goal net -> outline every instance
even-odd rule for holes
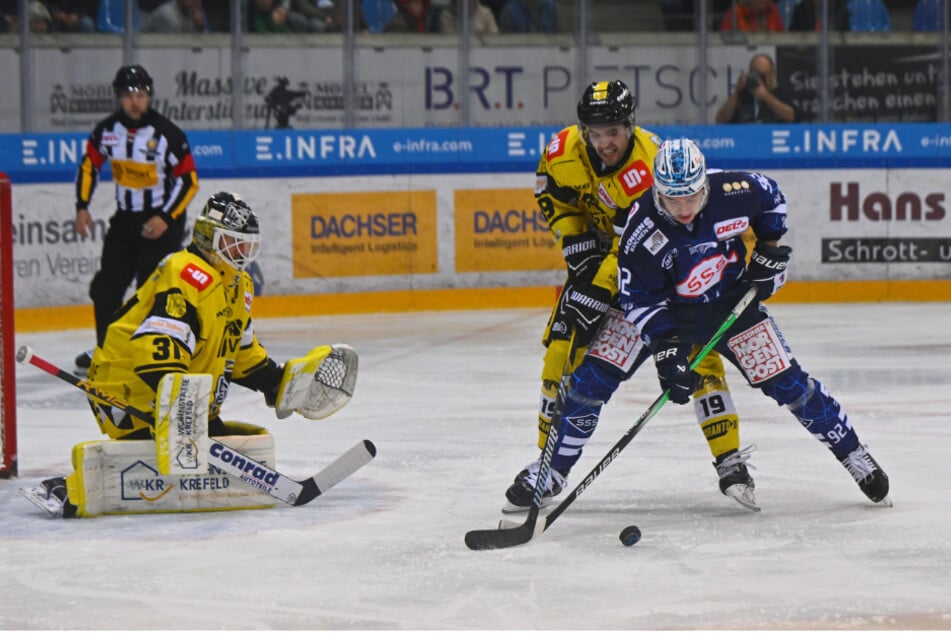
[[[12,202],[10,182],[6,174],[0,173],[0,389],[0,450],[0,477],[5,478],[15,477],[17,472],[15,373],[15,343],[14,320]]]

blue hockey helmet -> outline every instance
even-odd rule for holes
[[[709,187],[704,156],[699,148],[692,140],[685,138],[665,140],[660,147],[654,161],[654,175],[653,198],[658,210],[668,213],[660,197],[680,197],[691,196],[703,191],[700,210],[706,205],[709,193]]]

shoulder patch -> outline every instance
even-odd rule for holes
[[[180,276],[184,281],[201,291],[205,290],[213,282],[213,275],[195,264],[190,262],[183,269]]]
[[[547,147],[546,153],[549,160],[555,158],[559,157],[564,154],[567,146],[567,138],[569,130],[566,129],[561,132],[552,138]]]
[[[618,174],[618,179],[625,193],[629,196],[634,196],[650,188],[653,184],[653,179],[652,174],[646,163],[642,160],[638,159]]]

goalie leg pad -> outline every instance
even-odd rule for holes
[[[86,442],[75,446],[72,452],[73,472],[66,478],[69,501],[77,507],[77,517],[90,517],[99,515],[215,511],[270,508],[277,502],[267,493],[215,468],[210,468],[208,472],[188,475],[163,475],[158,470],[154,441],[119,441],[107,440]],[[254,459],[270,465],[275,464],[273,436],[266,432],[254,435],[224,436],[217,439]]]
[[[346,344],[335,344],[331,346],[326,345],[315,348],[303,357],[286,361],[275,407],[278,418],[285,418],[295,411],[308,419],[320,419],[328,417],[346,405],[352,397],[358,373],[358,356],[355,350]]]
[[[159,383],[156,393],[154,413],[155,427],[155,446],[158,471],[166,475],[200,474],[208,471],[208,452],[210,443],[208,425],[209,404],[211,398],[212,376],[208,374],[169,373],[165,375]]]

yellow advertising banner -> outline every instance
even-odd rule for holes
[[[293,273],[296,278],[421,274],[437,273],[438,268],[436,191],[432,190],[348,193],[294,194],[291,199]]]
[[[538,208],[531,188],[455,190],[454,195],[455,243],[455,272],[524,271],[552,270],[564,268],[562,255],[555,242],[544,217]]]

